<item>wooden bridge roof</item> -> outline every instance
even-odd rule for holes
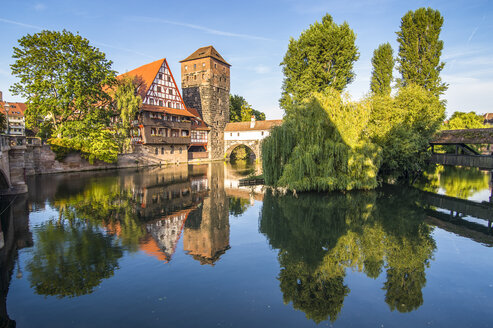
[[[434,136],[430,142],[430,144],[493,144],[493,128],[484,128],[480,129],[473,129],[451,130],[446,130],[440,131]]]

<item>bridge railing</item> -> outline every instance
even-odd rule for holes
[[[430,159],[430,162],[436,164],[472,167],[476,167],[484,169],[488,169],[493,170],[493,156],[473,155],[461,155],[447,154],[433,153]]]

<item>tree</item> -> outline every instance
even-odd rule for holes
[[[449,119],[449,120],[444,123],[442,128],[445,130],[465,129],[486,128],[484,121],[484,117],[473,112],[472,111],[468,113],[455,111]]]
[[[282,96],[280,100],[281,107],[285,108],[293,101],[298,102],[307,97],[313,92],[321,92],[329,86],[341,92],[354,78],[353,63],[360,57],[355,43],[356,35],[346,22],[340,25],[336,24],[330,15],[326,14],[322,19],[322,23],[316,22],[303,32],[298,39],[291,38],[288,47],[287,51],[281,64],[285,76],[282,89]]]
[[[252,108],[250,104],[241,96],[237,95],[230,95],[230,122],[235,122],[250,121],[252,115],[255,116],[255,119],[260,121],[265,120],[265,114]]]
[[[396,33],[398,37],[399,49],[397,61],[399,64],[398,69],[402,76],[398,83],[404,86],[414,83],[433,93],[437,97],[443,94],[447,89],[447,84],[441,81],[440,74],[444,67],[444,63],[439,61],[443,47],[443,41],[439,39],[441,28],[443,24],[443,18],[438,10],[420,8],[415,11],[409,11],[401,18],[401,30]]]
[[[270,136],[264,139],[262,145],[262,161],[264,177],[266,184],[280,187],[286,187],[291,190],[304,191],[314,190],[323,191],[361,189],[374,189],[377,185],[377,173],[380,166],[380,149],[364,136],[364,132],[371,114],[371,107],[369,101],[352,102],[332,88],[327,88],[325,92],[313,94],[312,98],[301,104],[293,104],[287,108],[287,114],[282,125],[273,129]]]
[[[126,75],[119,81],[116,89],[113,94],[114,104],[116,113],[119,113],[119,118],[116,123],[117,135],[119,142],[120,151],[123,151],[129,141],[129,133],[131,128],[131,124],[140,108],[142,102],[142,98],[138,92],[138,85],[139,81],[134,77]]]
[[[19,47],[14,47],[13,57],[16,61],[11,66],[12,74],[19,78],[19,82],[15,83],[10,90],[15,95],[20,95],[27,98],[26,123],[29,128],[51,132],[49,143],[64,148],[79,151],[88,156],[91,161],[96,158],[111,162],[116,160],[114,133],[107,131],[111,113],[108,109],[111,99],[106,90],[115,83],[115,73],[111,68],[112,62],[106,59],[105,54],[89,44],[89,40],[65,30],[61,31],[46,31],[22,37],[19,41]]]
[[[391,90],[392,74],[394,64],[393,51],[391,46],[388,42],[380,45],[373,53],[372,64],[373,68],[371,82],[371,92],[375,94],[386,95],[390,95]]]
[[[397,179],[414,177],[419,172],[424,170],[428,156],[427,149],[429,145],[429,141],[440,125],[443,120],[445,111],[442,103],[430,92],[419,86],[411,84],[400,88],[396,97],[373,95],[372,100],[372,111],[366,131],[370,135],[370,139],[382,148],[383,159],[379,174]]]
[[[0,132],[6,131],[7,129],[7,122],[6,115],[0,112]]]

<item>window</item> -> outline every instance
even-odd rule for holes
[[[171,82],[171,77],[169,75],[167,78],[168,82]]]
[[[172,145],[171,147],[170,154],[174,154],[174,146]]]
[[[164,154],[164,147],[162,147],[161,150],[161,154]]]
[[[158,148],[155,148],[155,155],[158,155]]]
[[[159,106],[163,106],[163,101],[161,100],[159,100]]]
[[[202,79],[205,79],[205,74],[202,74]]]
[[[194,64],[194,71],[196,68],[196,64]]]
[[[230,137],[231,136],[234,134],[230,133]]]
[[[169,108],[171,108],[171,102],[168,101],[167,106]]]
[[[240,133],[237,133],[237,136],[240,136]]]
[[[197,76],[195,74],[194,76],[194,80],[196,80]]]
[[[182,154],[182,147],[179,148],[179,153]]]
[[[160,72],[158,75],[158,79],[162,79],[162,75]]]
[[[154,99],[150,98],[149,101],[150,104],[153,105],[154,105]]]
[[[161,92],[162,90],[160,86],[157,86],[157,92]]]
[[[215,62],[214,67],[215,68],[217,68],[217,64]]]
[[[186,64],[184,67],[184,68],[186,72],[188,68]]]
[[[264,131],[263,132],[262,130],[261,135],[264,136]]]
[[[206,62],[202,63],[202,67],[206,68],[205,67],[205,63]]]

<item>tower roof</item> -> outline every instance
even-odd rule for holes
[[[180,61],[180,63],[203,58],[211,57],[229,66],[231,66],[230,64],[225,61],[225,60],[217,51],[213,46],[206,46],[208,47],[203,47],[198,49],[184,60]]]

